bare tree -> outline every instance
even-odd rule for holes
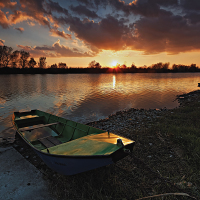
[[[53,64],[52,63],[51,68],[57,68],[57,64]]]
[[[178,69],[178,65],[177,64],[173,64],[172,69],[173,71],[177,71]]]
[[[97,62],[94,60],[90,62],[88,66],[90,68],[101,68],[101,65]]]
[[[100,63],[98,62],[96,62],[95,67],[96,68],[100,69],[101,67]]]
[[[65,69],[69,67],[65,64],[67,63],[62,63],[61,61],[58,65],[59,68],[62,68]]]
[[[13,52],[10,56],[11,56],[10,60],[11,62],[11,66],[12,68],[16,68],[17,66],[18,61],[19,59],[20,51],[17,50]]]
[[[164,70],[168,70],[169,68],[170,63],[168,62],[169,63],[164,63],[162,66],[163,71]]]
[[[35,68],[33,67],[37,64],[35,60],[33,59],[35,58],[30,58],[29,63],[28,61],[29,68]]]
[[[26,66],[28,61],[26,60],[30,57],[30,53],[23,50],[21,51],[20,52],[20,56],[21,54],[20,59],[20,63],[22,68],[25,68]]]
[[[128,67],[124,64],[119,67],[125,69]]]
[[[45,68],[46,66],[46,57],[40,57],[39,59],[39,63],[38,64],[39,68]]]
[[[13,49],[10,47],[4,46],[0,46],[0,67],[7,67],[11,57],[10,56]]]
[[[156,64],[154,64],[152,65],[152,69],[156,70],[160,70],[162,68],[163,64],[164,63],[160,62]]]
[[[196,72],[194,71],[198,71],[198,66],[197,68],[196,64],[191,64],[190,69],[189,67],[190,71]]]
[[[133,62],[131,65],[131,69],[136,69],[137,68],[135,64]]]
[[[96,61],[94,60],[90,62],[88,66],[90,68],[94,68]]]

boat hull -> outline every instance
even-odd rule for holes
[[[49,114],[38,110],[31,110],[33,111],[18,113],[20,112],[14,112],[12,119],[13,124],[17,132],[26,143],[35,151],[48,167],[60,174],[67,175],[72,175],[98,168],[114,163],[123,158],[133,151],[133,149],[135,142],[121,136],[99,129],[75,122]]]
[[[123,148],[117,151],[110,155],[92,156],[62,156],[44,153],[35,149],[34,148],[35,151],[48,167],[57,172],[60,174],[67,175],[72,175],[80,173],[91,170],[111,164],[112,164],[125,157],[131,153],[133,149],[133,144],[130,144],[126,146],[126,153]]]
[[[113,163],[113,162],[112,158],[107,156],[91,157],[86,157],[88,156],[82,157],[72,157],[58,156],[54,156],[42,153],[38,151],[36,151],[36,152],[46,165],[54,171],[58,172],[59,174],[68,175],[72,175],[87,171],[101,167],[108,165]]]

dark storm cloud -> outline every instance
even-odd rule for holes
[[[165,52],[172,54],[200,49],[199,41],[200,25],[198,24],[199,20],[199,14],[192,14],[188,12],[186,16],[181,16],[174,14],[169,9],[165,11],[164,6],[168,6],[170,8],[175,8],[179,5],[177,0],[163,1],[165,0],[140,0],[127,4],[124,2],[116,0],[109,0],[109,4],[117,10],[122,11],[129,16],[131,14],[136,14],[140,16],[140,18],[132,24],[127,25],[127,18],[115,18],[110,15],[102,18],[98,23],[88,19],[82,20],[74,16],[55,18],[61,24],[65,24],[69,25],[69,30],[75,34],[77,38],[94,47],[100,50],[104,49],[109,50],[117,50],[130,49],[143,51],[147,54]],[[90,1],[84,1],[85,5],[91,3]],[[191,23],[187,22],[191,21]]]
[[[46,49],[51,55],[80,56],[92,56],[103,50],[112,50],[116,51],[120,50],[129,49],[142,51],[147,54],[152,54],[164,52],[171,54],[196,50],[200,51],[200,0],[136,0],[129,3],[119,0],[77,0],[70,4],[68,0],[61,5],[59,1],[51,0],[19,0],[20,4],[16,4],[16,2],[6,1],[0,0],[0,26],[7,29],[11,25],[19,23],[24,21],[36,23],[48,28],[52,36],[61,37],[68,40],[72,40],[76,39],[80,41],[91,50],[91,52],[81,53],[62,45],[58,42]],[[46,51],[38,48],[47,48],[47,46],[33,48],[32,51]],[[12,12],[7,14],[2,11],[5,8],[10,8]],[[59,30],[67,30],[66,32]],[[52,54],[53,51],[57,53]]]
[[[127,4],[123,1],[115,0],[109,0],[109,4],[119,11],[123,11],[126,15],[134,14],[149,17],[154,17],[165,14],[167,12],[160,7],[161,6],[173,6],[178,5],[178,4],[177,0],[168,0],[170,1],[162,0],[140,0],[134,1],[131,3]]]
[[[181,52],[185,52],[195,50],[200,50],[200,39],[199,35],[200,31],[200,25],[196,26],[188,24],[184,18],[180,16],[168,15],[170,16],[165,16],[154,19],[152,18],[141,18],[135,26],[138,34],[138,36],[129,40],[129,41],[133,40],[130,44],[131,49],[139,50],[143,51],[148,54],[153,53],[167,52],[173,54]]]
[[[153,4],[156,4],[164,6],[177,6],[178,4],[178,0],[149,0],[147,1]]]
[[[103,18],[100,22],[96,22],[88,20],[81,21],[80,19],[76,18],[71,19],[71,20],[67,22],[71,25],[70,26],[69,30],[75,33],[79,39],[80,39],[100,49],[107,49],[118,50],[123,49],[124,45],[123,40],[123,35],[126,35],[129,31],[128,26],[124,25],[122,21],[120,21],[109,15],[105,18]]]
[[[200,13],[197,13],[191,12],[187,14],[184,16],[184,17],[189,20],[190,23],[194,25],[200,23]]]
[[[89,0],[77,0],[77,1],[82,3],[86,5],[90,4],[92,2]]]
[[[200,9],[200,1],[198,0],[180,0],[180,6],[182,6],[185,10],[194,11],[199,11]]]
[[[95,12],[90,10],[84,6],[82,5],[78,5],[80,6],[70,6],[70,9],[76,13],[80,15],[82,15],[86,16],[90,18],[99,18],[99,17]]]
[[[3,7],[7,8],[14,9],[16,8],[17,2],[12,2],[8,0],[4,1],[6,0],[0,0],[0,8],[5,8]]]
[[[48,11],[49,10],[51,12],[55,11],[56,12],[61,13],[65,13],[63,14],[68,15],[68,10],[65,8],[61,7],[59,3],[57,2],[55,2],[50,0],[47,2],[45,2],[45,5]]]
[[[109,0],[77,0],[77,2],[79,2],[87,6],[87,7],[91,7],[92,8],[100,6],[100,5],[104,7],[109,4]]]
[[[185,14],[184,18],[188,20],[189,22],[190,23],[194,25],[194,24],[198,24],[200,21],[200,1],[198,0],[188,1],[190,0],[180,0],[180,5],[183,10],[184,15]]]

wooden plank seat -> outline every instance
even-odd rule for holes
[[[47,148],[49,148],[57,145],[62,144],[62,142],[56,138],[52,136],[48,136],[50,137],[47,137],[39,139],[37,140],[39,141]]]
[[[36,125],[32,127],[27,127],[18,129],[21,131],[29,131],[40,128],[45,127],[47,127],[53,125],[59,124],[61,122],[53,122],[55,123],[46,124],[42,124]]]

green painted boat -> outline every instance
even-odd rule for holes
[[[46,164],[48,166],[55,171],[61,174],[68,175],[72,175],[114,163],[126,156],[133,151],[134,141],[128,139],[112,133],[66,119],[38,110],[33,110],[26,112],[14,112],[13,114],[12,121],[15,128],[18,133],[31,148],[37,153]]]

